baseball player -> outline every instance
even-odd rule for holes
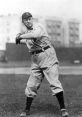
[[[58,67],[59,63],[57,58],[56,53],[53,47],[50,42],[49,37],[45,29],[41,24],[37,22],[37,23],[33,21],[33,17],[31,13],[27,12],[24,12],[22,16],[23,29],[21,33],[17,35],[16,40],[16,44],[21,44],[23,40],[24,41],[29,49],[30,55],[31,53],[32,60],[31,69],[31,73],[29,78],[27,84],[25,91],[26,97],[26,105],[24,111],[19,115],[22,117],[24,117],[30,114],[30,108],[33,100],[36,96],[37,94],[37,90],[38,90],[43,79],[45,77],[48,81],[49,82],[52,93],[53,96],[57,96],[56,97],[59,103],[61,112],[61,116],[64,117],[68,117],[68,113],[65,106],[63,93],[63,89],[61,84],[58,78],[59,78]]]

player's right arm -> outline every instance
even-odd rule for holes
[[[33,30],[27,32],[21,35],[20,36],[21,39],[29,39],[27,40],[32,39],[41,38],[39,37],[43,36],[43,32],[41,27],[40,26],[36,26]]]

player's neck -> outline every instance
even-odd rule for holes
[[[29,30],[33,30],[33,27],[28,27],[30,28],[26,28]]]

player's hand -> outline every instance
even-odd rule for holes
[[[16,44],[20,44],[21,37],[20,39],[20,37],[21,33],[20,33],[18,34],[17,34],[15,42]]]

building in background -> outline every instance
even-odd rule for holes
[[[15,15],[7,15],[3,16],[5,15],[0,16],[0,61],[6,61],[7,60],[6,56],[5,52],[6,54],[6,43],[14,43],[15,41],[16,34],[19,32],[20,28],[20,17],[18,15],[14,14]]]
[[[47,31],[51,38],[51,40],[55,47],[56,46],[57,47],[64,46],[64,32],[63,21],[61,19],[55,18],[47,18],[45,19],[46,27]]]
[[[66,20],[61,18],[55,17],[46,17],[44,18],[40,16],[35,16],[34,19],[36,21],[40,21],[46,28],[48,33],[51,38],[52,43],[57,47],[63,46],[68,47],[72,46],[74,47],[79,46],[81,38],[82,33],[81,32],[82,27],[80,22],[76,19],[70,20]],[[4,16],[0,16],[0,50],[5,50],[6,48],[6,43],[15,43],[15,40],[16,34],[20,32],[20,28],[21,22],[20,13],[19,15],[17,14],[11,14]]]
[[[52,43],[54,46],[55,47],[68,47],[66,48],[73,47],[82,47],[82,25],[81,21],[79,21],[76,19],[64,19],[57,17],[48,17],[34,16],[34,21],[36,22],[38,21],[42,23],[45,27],[46,28],[49,35]],[[15,14],[8,14],[10,15],[0,16],[0,61],[7,61],[6,52],[7,48],[5,47],[9,47],[6,45],[10,45],[13,46],[11,45],[17,46],[14,44],[15,42],[16,33],[17,35],[20,31],[21,27],[21,15]],[[14,51],[16,51],[15,48]]]
[[[19,16],[15,14],[12,15],[0,16],[0,45],[1,43],[4,44],[8,42],[10,43],[15,42],[15,39],[16,35],[20,30],[20,16]],[[6,47],[2,48],[5,49],[5,48]],[[0,48],[1,50],[1,45]],[[4,41],[1,41],[2,40]]]
[[[78,20],[74,19],[73,20],[69,20],[67,26],[68,24],[67,32],[68,30],[68,35],[67,35],[69,42],[69,47],[79,47],[80,41],[80,22]]]

